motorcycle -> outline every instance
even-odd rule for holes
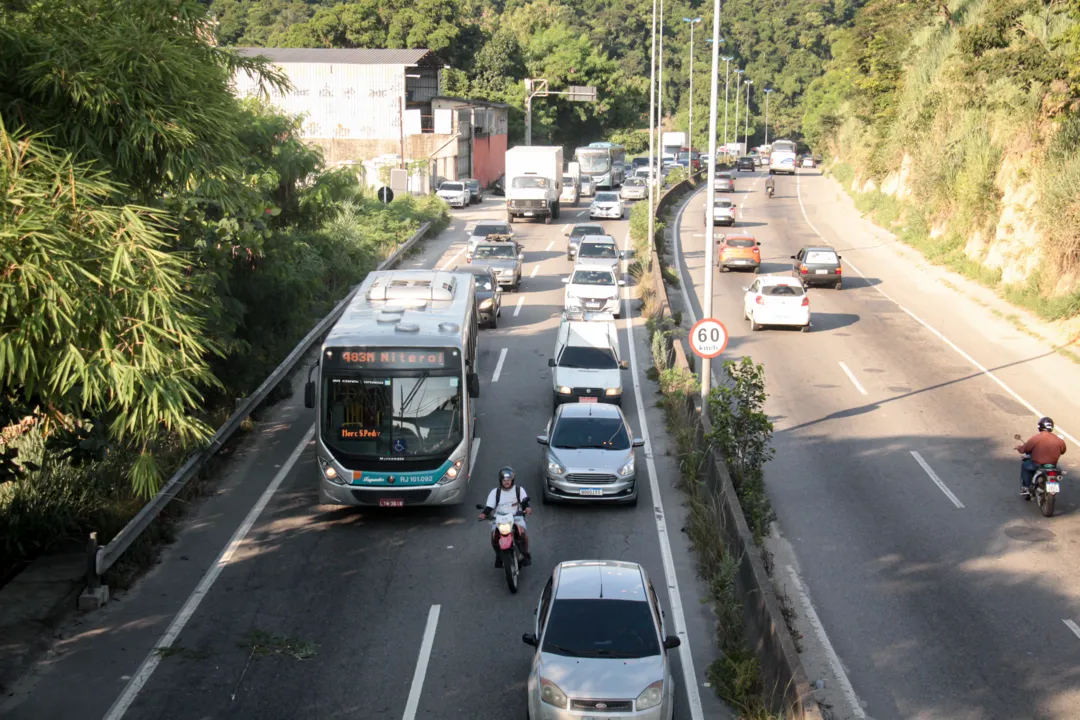
[[[1055,465],[1037,465],[1031,482],[1030,493],[1025,499],[1029,501],[1034,497],[1044,517],[1052,517],[1054,513],[1056,497],[1060,492],[1060,482],[1067,473]],[[1025,461],[1032,459],[1030,453],[1024,453],[1021,458]],[[1015,440],[1022,440],[1021,435],[1014,435]]]
[[[514,518],[525,516],[522,512],[513,513],[495,510],[495,526],[492,532],[492,538],[497,541],[502,557],[502,563],[508,587],[511,593],[517,593],[519,586],[519,578],[521,562],[524,558],[524,553],[521,547],[518,529]],[[490,521],[490,516],[478,518],[478,522]],[[477,509],[483,510],[485,506],[477,505]]]

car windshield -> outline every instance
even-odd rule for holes
[[[519,189],[533,189],[535,188],[544,189],[548,187],[548,183],[547,178],[536,176],[521,176],[515,177],[512,181],[512,188]]]
[[[838,259],[836,254],[830,251],[809,251],[806,255],[804,262],[807,264],[821,264],[834,265],[838,264]]]
[[[618,368],[618,363],[614,354],[610,349],[587,346],[566,346],[563,351],[558,361],[558,367],[577,369],[600,369],[605,370]]]
[[[504,224],[481,224],[476,226],[472,233],[473,236],[486,237],[491,235],[508,234],[511,232],[508,226]]]
[[[594,202],[617,202],[618,198],[617,194],[610,192],[601,192],[596,195]]]
[[[461,183],[452,183],[448,182],[440,185],[440,191],[459,192],[464,189],[464,185]]]
[[[638,600],[598,599],[555,599],[547,621],[542,652],[572,657],[630,659],[656,656],[660,654],[660,645],[653,614],[647,602]]]
[[[631,446],[629,435],[621,418],[615,417],[608,418],[600,417],[564,417],[557,422],[550,444],[552,448],[563,449],[629,450]]]
[[[724,172],[717,175],[719,179],[729,180],[731,179],[731,175],[726,172]]]
[[[804,293],[802,287],[796,285],[780,284],[768,285],[763,287],[761,293],[765,295],[786,297],[797,296],[802,296]]]
[[[509,244],[497,245],[478,246],[474,252],[474,258],[487,258],[510,259],[516,258],[515,248]]]
[[[477,290],[491,291],[493,288],[489,276],[485,274],[486,275],[474,275],[475,281],[475,286]]]
[[[722,208],[729,209],[733,207],[732,202],[726,200],[716,201],[715,206],[717,208]]]
[[[604,233],[603,227],[599,225],[577,225],[571,229],[570,237],[580,237],[588,235],[603,235]]]
[[[564,186],[571,186],[574,184],[574,180],[573,176],[563,176],[562,181]]]
[[[747,248],[755,247],[755,241],[747,238],[727,238],[724,244],[730,247]]]
[[[463,439],[460,378],[454,374],[424,374],[405,377],[384,373],[376,374],[353,374],[323,377],[323,440],[337,453],[360,458],[394,460],[443,455],[453,450]]]
[[[479,189],[479,180],[467,180],[466,185],[471,189]]]
[[[617,259],[618,253],[614,245],[607,243],[585,242],[579,251],[579,257],[588,258]],[[576,280],[573,282],[580,282]]]
[[[644,181],[638,178],[629,178],[624,181],[624,186],[642,186],[645,184]]]

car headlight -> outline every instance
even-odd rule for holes
[[[567,395],[572,394],[572,389],[568,386],[558,386],[557,393]]]
[[[345,485],[346,483],[330,462],[320,457],[319,456],[318,460],[325,478],[334,484]]]
[[[635,470],[635,459],[632,455],[627,462],[619,470],[619,475],[624,477],[633,474]]]
[[[457,478],[463,465],[464,458],[459,458],[446,472],[437,484],[442,485],[452,481]]]
[[[649,709],[658,706],[662,702],[663,696],[663,681],[657,681],[648,686],[638,697],[635,704],[635,709],[638,711]]]
[[[545,703],[565,710],[567,706],[567,698],[565,694],[554,682],[542,677],[540,678],[541,690],[541,700]]]
[[[479,307],[482,310],[488,310],[492,309],[494,305],[493,298],[489,298],[482,301]]]
[[[614,388],[605,388],[605,396],[616,396],[621,394],[621,388],[616,387]]]
[[[549,473],[560,475],[565,474],[565,468],[559,464],[553,456],[548,457],[547,469]]]

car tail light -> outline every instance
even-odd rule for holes
[[[764,305],[764,300],[763,296],[759,295],[758,294],[755,298],[755,303],[759,305]]]
[[[806,266],[804,265],[800,265],[800,273],[803,274],[807,274],[808,270]]]
[[[842,266],[840,266],[838,265],[835,271],[836,274],[841,274],[842,272]]]
[[[809,307],[810,302],[809,301],[809,297],[805,295],[801,304],[802,307]]]

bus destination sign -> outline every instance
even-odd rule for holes
[[[442,348],[393,348],[383,347],[375,348],[345,347],[325,350],[325,358],[328,365],[358,369],[401,370],[421,370],[451,368],[460,368],[459,351]]]

